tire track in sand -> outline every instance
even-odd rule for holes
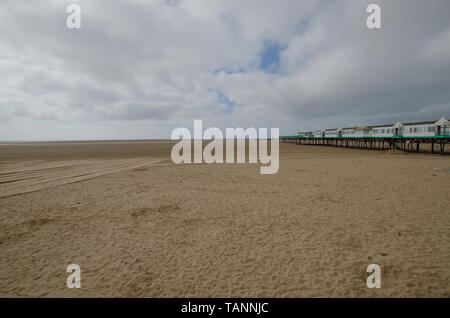
[[[86,160],[60,161],[53,162],[31,161],[26,161],[21,163],[7,164],[0,165],[0,198],[13,196],[36,191],[43,189],[86,180],[125,170],[139,168],[145,166],[151,166],[167,159],[155,158],[151,159],[147,158],[137,158],[133,159],[99,160],[92,159]]]

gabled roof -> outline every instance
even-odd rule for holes
[[[446,117],[441,117],[441,119],[435,123],[438,126],[446,126],[444,125],[450,126],[450,121],[445,118]]]
[[[404,126],[399,120],[393,127],[394,128],[400,128]]]

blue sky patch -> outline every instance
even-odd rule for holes
[[[270,41],[266,41],[260,54],[259,53],[260,58],[260,62],[259,67],[262,70],[267,73],[278,73],[280,68],[280,52],[286,48],[275,42]]]
[[[232,101],[224,94],[220,91],[217,91],[218,101],[220,103],[226,105],[226,108],[223,113],[230,114],[233,112],[233,108],[236,104],[236,103]]]

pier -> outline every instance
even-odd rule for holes
[[[280,136],[280,143],[291,143],[299,145],[331,146],[338,147],[377,150],[398,150],[406,152],[419,152],[446,155],[450,154],[450,150],[445,146],[450,143],[450,136],[413,137],[315,137],[293,136]]]

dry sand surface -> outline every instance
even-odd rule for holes
[[[169,159],[172,142],[75,142],[71,143],[0,144],[0,296],[77,297],[105,296],[122,297],[333,297],[379,297],[450,296],[450,156],[414,154],[280,144],[280,171],[274,175],[261,175],[257,164],[173,165]],[[66,288],[66,266],[72,262],[81,266],[81,289]],[[372,263],[379,264],[382,269],[381,289],[366,288],[367,266]]]

